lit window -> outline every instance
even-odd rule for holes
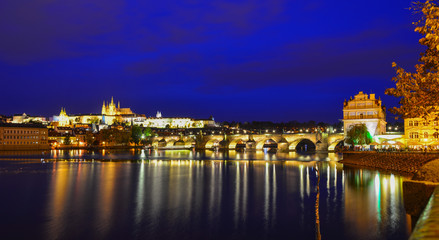
[[[409,137],[409,138],[414,139],[420,138],[419,137],[418,132],[410,132]]]

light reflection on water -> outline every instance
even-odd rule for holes
[[[345,168],[337,162],[338,154],[299,155],[294,153],[265,154],[261,152],[225,152],[160,151],[147,153],[141,151],[129,152],[108,151],[104,154],[79,152],[56,152],[58,159],[87,159],[91,156],[96,159],[111,157],[125,161],[50,161],[46,163],[18,163],[6,160],[0,161],[0,190],[11,184],[18,190],[0,200],[0,204],[14,206],[2,211],[2,215],[18,220],[23,218],[14,215],[14,208],[22,206],[15,200],[31,194],[42,200],[25,202],[36,211],[23,220],[24,226],[32,224],[32,228],[27,231],[16,232],[6,218],[0,221],[3,232],[15,237],[45,239],[82,238],[86,239],[103,238],[117,239],[136,238],[168,239],[181,238],[199,239],[246,238],[279,238],[315,239],[315,204],[317,178],[315,168],[317,164],[320,171],[320,225],[322,238],[352,239],[407,238],[410,230],[408,226],[402,200],[402,177],[372,170]],[[1,169],[21,168],[25,170],[14,174]],[[37,183],[29,190],[29,180]],[[134,162],[126,161],[130,155]],[[215,159],[211,160],[196,160],[192,159]]]

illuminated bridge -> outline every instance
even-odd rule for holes
[[[291,134],[244,134],[222,135],[200,135],[178,136],[164,136],[152,137],[151,142],[152,146],[159,149],[186,148],[190,148],[194,147],[198,149],[223,149],[236,150],[240,149],[253,150],[261,150],[265,148],[269,148],[284,151],[308,151],[312,150],[321,151],[334,151],[335,147],[344,140],[344,135],[341,133],[332,134],[324,133],[295,133]]]

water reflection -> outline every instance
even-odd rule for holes
[[[148,159],[149,154],[141,151],[136,155],[144,159],[137,162],[102,162],[88,161],[73,162],[55,161],[34,166],[49,168],[49,172],[34,177],[48,178],[48,184],[40,186],[42,192],[49,192],[43,206],[32,206],[44,212],[30,217],[39,228],[30,237],[44,239],[77,238],[107,238],[111,239],[134,238],[168,239],[181,238],[211,239],[234,238],[279,238],[290,237],[304,239],[314,239],[316,230],[315,221],[316,186],[317,182],[316,165],[320,174],[320,197],[319,206],[320,230],[323,239],[331,238],[344,239],[407,238],[408,231],[405,212],[402,205],[401,194],[402,180],[400,176],[376,171],[343,167],[330,155],[316,155],[300,156],[290,153],[273,155],[267,160],[258,153],[178,152],[156,152],[158,159]],[[197,154],[218,160],[190,160],[189,156],[196,158]],[[290,155],[294,155],[296,160],[280,161]],[[128,153],[105,153],[120,156]],[[247,160],[250,158],[261,158],[261,160]],[[232,158],[245,160],[226,160]]]
[[[291,160],[304,161],[336,161],[340,159],[340,155],[333,153],[301,154],[294,152],[277,152],[275,153],[263,151],[246,151],[242,152],[233,150],[227,151],[215,151],[207,150],[203,151],[185,150],[162,150],[140,149],[121,150],[115,149],[87,150],[82,149],[64,150],[57,149],[48,151],[6,151],[0,152],[0,159],[22,156],[34,157],[40,157],[44,159],[77,160],[125,160],[129,161],[136,160],[174,159],[187,160],[254,160],[277,161]]]

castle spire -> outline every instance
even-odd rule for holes
[[[102,107],[101,114],[104,115],[106,114],[106,105],[104,100],[103,102],[103,106]]]
[[[114,105],[113,97],[112,95],[111,101],[111,105]]]
[[[120,109],[120,101],[118,101],[118,109]]]

